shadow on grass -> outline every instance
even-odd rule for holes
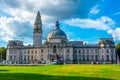
[[[26,73],[0,73],[0,80],[111,80],[113,79],[106,78],[102,78],[92,77],[88,77],[74,76],[58,76],[46,75],[40,74]]]
[[[10,70],[2,70],[4,69],[0,70],[0,72],[8,71]]]

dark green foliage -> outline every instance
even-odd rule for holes
[[[120,61],[120,44],[119,42],[116,46],[116,51]]]
[[[4,47],[0,47],[0,61],[3,60],[7,59],[6,58],[6,48]]]

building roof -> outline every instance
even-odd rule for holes
[[[58,39],[62,38],[66,38],[67,40],[67,37],[64,31],[62,31],[59,27],[59,22],[57,20],[55,27],[56,25],[56,29],[54,29],[48,34],[47,39],[49,39],[53,38],[51,39],[56,38],[60,38]]]

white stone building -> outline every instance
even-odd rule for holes
[[[43,64],[51,63],[56,60],[60,61],[62,63],[98,63],[116,63],[115,42],[114,44],[113,38],[100,38],[98,42],[99,43],[93,44],[87,44],[83,42],[85,41],[69,41],[67,37],[67,36],[64,31],[60,29],[59,22],[57,21],[55,25],[55,29],[52,30],[48,35],[46,40],[44,44],[42,44],[42,23],[40,14],[38,11],[38,14],[37,14],[34,26],[34,30],[33,45],[24,46],[23,42],[19,40],[13,40],[9,41],[8,45],[7,46],[7,53],[6,58],[8,63],[9,61],[9,64],[38,64],[45,63]]]

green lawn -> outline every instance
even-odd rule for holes
[[[95,65],[87,64],[89,65],[85,64],[81,64],[79,65],[57,65],[41,66],[0,66],[0,80],[120,80],[120,65]]]

